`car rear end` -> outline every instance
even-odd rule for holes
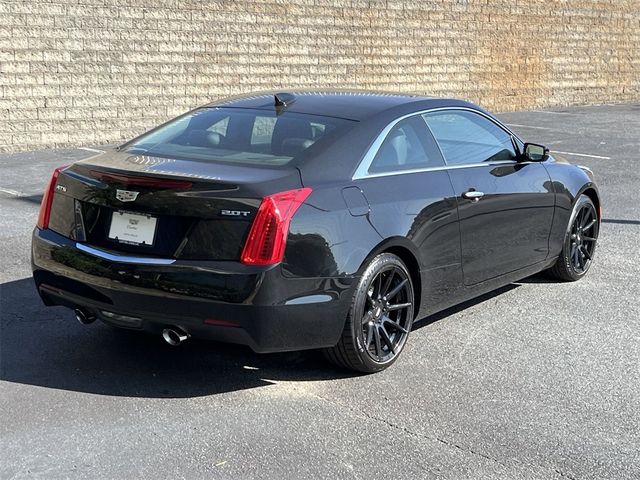
[[[313,188],[303,185],[294,160],[308,154],[315,142],[313,130],[349,127],[335,119],[323,125],[322,119],[279,115],[272,111],[235,111],[231,109],[203,109],[171,123],[118,149],[56,170],[44,194],[38,224],[33,234],[32,252],[33,274],[40,295],[46,305],[63,305],[76,310],[78,318],[86,324],[96,318],[118,327],[161,333],[165,331],[245,344],[260,352],[313,348],[334,345],[340,333],[349,304],[350,278],[341,278],[327,294],[327,278],[293,276],[282,264],[306,261],[286,253],[289,224],[301,205],[313,202]],[[278,129],[280,119],[285,117],[284,128]],[[181,340],[180,334],[166,340]]]

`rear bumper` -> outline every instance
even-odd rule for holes
[[[45,304],[87,309],[103,321],[117,326],[159,333],[168,325],[178,325],[193,336],[247,345],[257,352],[269,352],[328,347],[336,344],[341,334],[355,284],[355,277],[325,278],[291,278],[284,276],[279,266],[266,269],[246,266],[235,262],[186,261],[141,263],[113,252],[94,251],[50,230],[40,230],[35,228],[32,241],[32,260],[33,274],[37,289]]]

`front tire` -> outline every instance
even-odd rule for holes
[[[341,338],[336,346],[324,350],[324,354],[331,362],[347,369],[368,373],[378,372],[387,368],[395,362],[405,346],[414,318],[414,292],[410,274],[407,268],[400,258],[390,253],[382,253],[374,258],[367,266],[357,286]]]
[[[565,281],[577,281],[585,275],[591,266],[595,252],[596,245],[599,232],[599,224],[598,213],[592,200],[586,195],[581,195],[574,206],[567,231],[566,230],[562,251],[556,263],[547,272],[554,278]]]

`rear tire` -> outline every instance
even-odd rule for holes
[[[337,345],[322,352],[330,362],[347,369],[368,373],[378,372],[387,368],[395,362],[405,346],[414,318],[414,292],[409,271],[400,258],[390,253],[382,253],[374,258],[366,268],[355,291],[342,335]]]
[[[591,199],[586,195],[581,195],[576,202],[573,209],[565,236],[561,253],[557,261],[547,272],[551,277],[564,281],[576,281],[585,276],[591,266],[595,252],[599,229],[598,213]]]

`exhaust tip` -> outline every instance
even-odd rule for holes
[[[95,315],[93,315],[90,311],[80,308],[74,309],[75,317],[80,324],[87,325],[93,323],[96,319]]]
[[[162,333],[162,336],[166,343],[172,346],[178,346],[189,338],[189,334],[183,330],[177,327],[172,327],[170,328],[165,328]]]

